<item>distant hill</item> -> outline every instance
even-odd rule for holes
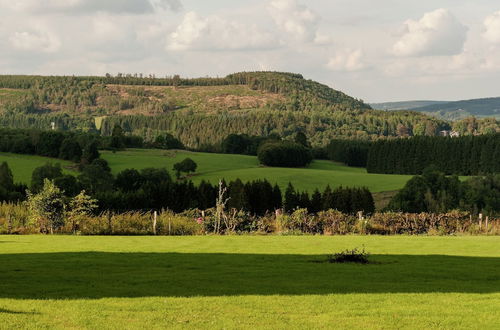
[[[493,117],[500,118],[500,97],[494,98],[487,98],[467,100],[422,106],[411,109],[415,111],[424,112],[432,115],[436,115],[443,119],[454,120],[472,116],[479,117]]]
[[[417,100],[413,101],[390,102],[378,103],[370,103],[370,105],[373,109],[382,110],[406,110],[433,105],[444,104],[448,103],[448,101],[442,101],[422,100]]]
[[[426,113],[426,114],[437,117],[444,120],[457,120],[473,116],[480,118],[491,117],[500,119],[500,97],[496,97],[494,98],[486,98],[456,101],[428,101],[426,100],[418,101],[389,102],[385,103],[374,103],[370,104],[374,109],[385,110],[408,110]]]

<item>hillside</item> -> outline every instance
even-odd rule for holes
[[[434,104],[421,107],[417,107],[411,110],[428,113],[432,115],[436,115],[441,118],[449,120],[454,120],[472,116],[479,117],[494,117],[500,119],[500,97],[494,98],[487,98],[467,100],[453,102]]]
[[[409,110],[423,113],[445,120],[458,120],[473,116],[475,117],[482,118],[490,117],[500,119],[500,97],[494,98],[486,98],[456,101],[426,101],[428,100],[416,101],[388,102],[384,103],[371,103],[370,106],[379,110]]]
[[[155,115],[178,110],[186,110],[207,112],[224,110],[257,109],[265,108],[281,110],[310,110],[329,107],[333,110],[344,110],[371,109],[368,105],[328,86],[306,79],[297,74],[273,72],[243,72],[229,75],[223,78],[206,78],[184,79],[177,76],[166,78],[140,78],[129,75],[113,77],[55,77],[31,76],[0,76],[0,102],[4,103],[4,113],[22,112],[27,113],[53,112],[97,114],[101,115],[130,114]]]
[[[189,148],[208,150],[231,133],[265,136],[277,134],[285,138],[292,138],[297,131],[305,132],[313,146],[325,146],[334,138],[362,139],[366,140],[426,133],[436,134],[439,130],[452,128],[450,123],[421,113],[408,111],[392,112],[374,110],[362,101],[320,83],[306,79],[300,74],[274,72],[240,72],[221,78],[201,78],[185,79],[178,76],[160,78],[120,74],[116,76],[90,77],[0,76],[0,127],[50,129],[54,125],[57,130],[72,130],[93,131],[105,136],[110,135],[116,125],[121,126],[125,133],[141,136],[147,141],[152,141],[159,135],[167,132],[178,138]],[[500,130],[497,122],[488,124],[488,131]],[[477,131],[482,133],[483,127],[478,123]]]

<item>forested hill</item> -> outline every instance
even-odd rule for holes
[[[99,77],[15,76],[0,76],[0,127],[92,131],[105,136],[110,135],[117,124],[128,134],[138,135],[150,142],[165,131],[180,139],[189,148],[199,148],[214,145],[232,133],[256,136],[280,135],[285,138],[290,138],[300,131],[305,133],[314,146],[325,146],[334,138],[342,138],[370,140],[389,137],[420,135],[436,135],[439,131],[452,128],[450,123],[418,112],[402,111],[394,112],[376,111],[363,102],[315,81],[305,79],[301,74],[270,72],[240,72],[221,78],[202,78],[186,79],[176,76],[161,78],[150,76],[117,74]],[[469,134],[500,131],[498,122],[475,122],[459,125],[458,131]]]
[[[0,88],[25,91],[22,104],[17,110],[28,112],[39,110],[74,112],[81,110],[99,111],[105,114],[113,114],[120,111],[128,110],[126,114],[140,114],[153,115],[179,109],[189,108],[194,111],[205,110],[227,110],[261,108],[265,107],[281,110],[299,110],[303,111],[329,108],[331,110],[349,110],[370,109],[369,105],[320,83],[305,79],[299,74],[275,72],[242,72],[229,75],[223,78],[204,78],[184,79],[177,76],[163,78],[147,77],[140,75],[124,75],[97,77],[54,77],[32,76],[0,76]],[[7,110],[16,106],[15,102],[11,101]]]
[[[378,110],[405,110],[418,108],[431,105],[435,105],[439,104],[448,103],[448,101],[442,101],[422,100],[417,100],[413,101],[400,101],[392,102],[374,103],[370,103],[371,107]]]
[[[483,117],[495,117],[500,118],[500,97],[496,97],[494,98],[487,98],[467,100],[453,102],[434,104],[412,109],[412,110],[422,112],[433,114],[436,114],[443,118],[452,120],[470,116]]]
[[[500,97],[494,98],[486,98],[456,101],[405,101],[397,102],[375,103],[370,104],[374,109],[385,110],[408,110],[420,112],[427,114],[446,120],[456,120],[474,116],[479,118],[486,117],[494,117],[500,120]]]

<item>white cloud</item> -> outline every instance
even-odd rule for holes
[[[273,34],[260,29],[255,25],[244,24],[236,21],[229,21],[218,16],[203,17],[195,12],[189,12],[185,14],[182,22],[175,31],[170,34],[167,43],[167,50],[173,50],[177,51],[188,50],[232,50],[255,49],[265,49],[274,48],[278,45],[278,41]]]
[[[341,51],[340,51],[333,57],[329,61],[327,65],[328,68],[334,71],[358,71],[367,68],[363,60],[364,54],[360,49],[354,50],[346,49]]]
[[[492,43],[500,43],[500,11],[498,11],[487,17],[484,21],[484,26],[485,30],[483,35],[485,39]]]
[[[18,50],[25,51],[30,51],[51,53],[56,51],[60,49],[61,44],[60,40],[54,35],[48,32],[32,32],[25,31],[21,32],[16,32],[11,35],[9,39],[11,46]]]
[[[177,11],[183,8],[180,0],[14,0],[0,0],[0,8],[5,7],[16,11],[25,12],[44,13],[61,12],[78,14],[81,13],[103,12],[116,13],[132,13],[139,14],[151,12],[158,10],[165,9]]]
[[[438,9],[434,11],[427,13],[418,21],[412,20],[405,21],[405,32],[393,47],[394,54],[400,56],[434,56],[455,55],[462,52],[466,38],[468,28],[461,23],[448,9]]]
[[[272,0],[269,5],[269,9],[272,17],[277,26],[293,38],[299,41],[313,42],[317,38],[321,41],[325,41],[326,36],[317,36],[317,30],[320,17],[307,7],[298,3],[296,0]]]

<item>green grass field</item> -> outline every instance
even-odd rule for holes
[[[500,320],[500,237],[338,236],[225,236],[171,237],[0,236],[0,328],[100,329],[229,328],[263,328],[282,329],[297,328],[442,329],[498,329]],[[371,254],[372,264],[362,265],[325,263],[326,254],[363,245]]]
[[[267,178],[270,182],[279,184],[282,189],[286,188],[288,182],[292,182],[297,189],[312,192],[315,188],[324,189],[328,183],[331,187],[344,186],[366,186],[373,192],[392,191],[401,189],[411,176],[401,175],[368,174],[364,168],[354,168],[324,160],[316,160],[307,168],[280,168],[262,167],[255,156],[202,153],[196,153],[183,151],[148,150],[144,149],[133,149],[114,153],[107,151],[102,151],[102,157],[108,161],[115,174],[127,168],[133,168],[140,169],[149,167],[166,168],[171,171],[174,164],[190,156],[198,165],[197,174],[191,178],[195,184],[203,180],[209,181],[215,184],[221,179],[229,181],[239,178],[245,181]]]
[[[0,153],[0,162],[7,162],[9,166],[13,173],[14,181],[17,182],[28,184],[31,182],[31,178],[33,170],[38,167],[45,165],[47,163],[52,163],[54,164],[59,163],[63,168],[63,172],[71,174],[76,174],[76,172],[66,168],[72,165],[72,163],[67,161],[45,157],[38,156],[26,155],[7,153]]]

